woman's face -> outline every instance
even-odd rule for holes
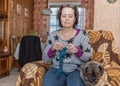
[[[66,7],[62,9],[61,18],[61,23],[63,28],[73,28],[73,25],[75,21],[75,14],[73,9],[69,7]]]

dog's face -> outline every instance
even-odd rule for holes
[[[83,66],[82,71],[83,76],[86,82],[87,81],[89,83],[91,83],[93,85],[97,84],[102,76],[104,72],[104,70],[103,66],[99,63],[95,61],[91,61],[89,62],[88,62]]]

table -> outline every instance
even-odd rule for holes
[[[0,53],[0,75],[6,73],[7,73],[8,76],[9,74],[9,58],[10,54],[8,53]]]

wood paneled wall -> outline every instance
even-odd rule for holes
[[[2,43],[0,45],[0,51],[2,51],[4,47],[4,45],[5,47],[6,45],[11,53],[11,37],[14,35],[18,37],[22,37],[24,35],[28,34],[33,28],[33,8],[34,0],[8,0],[8,18],[3,20],[7,21],[6,22],[4,30],[4,35],[3,39],[4,38]],[[26,12],[28,12],[28,16],[26,18],[25,13],[25,7],[28,11]],[[19,7],[20,5],[20,9]],[[18,11],[19,9],[19,13]]]
[[[13,35],[21,36],[29,32],[29,30],[32,30],[33,28],[33,23],[32,25],[33,19],[33,0],[12,0],[13,2],[13,10],[11,7],[10,12],[10,29],[9,27],[10,31],[10,34]],[[17,6],[20,5],[21,7],[21,12],[20,15],[17,11]],[[28,10],[28,17],[25,17],[25,8],[29,9]]]

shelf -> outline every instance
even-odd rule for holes
[[[8,53],[0,52],[0,56],[1,58],[4,57],[10,56],[10,53]]]

